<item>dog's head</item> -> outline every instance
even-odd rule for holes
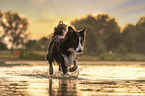
[[[85,39],[86,29],[86,27],[82,29],[77,31],[73,29],[73,28],[69,26],[68,29],[68,31],[65,37],[65,38],[69,45],[69,48],[73,48],[77,53],[79,53],[83,52],[83,47]]]

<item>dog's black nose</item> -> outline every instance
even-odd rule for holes
[[[82,49],[81,49],[77,52],[80,53],[82,52]]]

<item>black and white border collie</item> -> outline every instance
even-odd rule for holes
[[[64,75],[66,75],[69,69],[70,73],[71,72],[77,69],[76,59],[76,55],[83,52],[83,47],[85,39],[86,29],[86,28],[81,29],[83,30],[78,30],[78,31],[73,29],[73,28],[69,26],[68,28],[68,32],[66,33],[65,37],[63,37],[59,35],[55,36],[50,43],[51,47],[48,47],[47,55],[46,56],[47,61],[48,59],[49,67],[49,74],[52,75],[53,73],[53,71],[52,62],[56,61],[58,63],[59,67],[59,71],[62,71]],[[69,68],[73,63],[75,67]]]

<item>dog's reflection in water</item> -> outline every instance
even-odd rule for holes
[[[57,82],[53,81],[53,79],[49,79],[49,87],[48,92],[49,90],[49,96],[76,96],[77,94],[76,86],[77,80],[62,79],[58,79],[60,80]],[[57,83],[59,84],[56,84]]]

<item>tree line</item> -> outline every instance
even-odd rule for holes
[[[88,55],[97,56],[105,52],[114,52],[122,54],[132,53],[136,53],[145,54],[145,17],[141,17],[137,22],[136,24],[127,24],[123,30],[122,32],[121,29],[118,24],[115,18],[111,17],[107,14],[99,14],[95,16],[91,15],[89,15],[84,18],[80,19],[77,19],[71,22],[71,24],[75,26],[76,29],[80,29],[84,26],[87,26],[87,31],[85,47],[84,53]]]
[[[12,53],[14,49],[19,48],[24,46],[24,41],[27,36],[26,31],[28,27],[28,22],[27,18],[23,17],[21,17],[18,13],[10,12],[12,11],[2,12],[0,10],[0,45],[1,43],[0,47],[1,51],[2,49],[6,49],[7,48],[5,44],[3,43],[5,38],[7,38],[7,40],[11,46],[10,45],[11,49]]]
[[[77,29],[82,29],[85,25],[87,28],[86,37],[84,52],[85,55],[98,56],[106,52],[111,52],[123,54],[130,53],[136,53],[145,54],[145,38],[144,40],[145,34],[145,17],[140,17],[136,24],[127,24],[121,31],[120,25],[119,27],[118,23],[114,17],[111,17],[107,14],[99,14],[95,16],[93,15],[87,15],[86,17],[72,21],[71,24],[73,26]],[[27,38],[28,34],[26,34],[26,30],[27,30],[29,24],[27,18],[23,17],[21,17],[18,13],[10,12],[12,11],[2,12],[0,10],[0,50],[2,50],[7,49],[7,45],[2,41],[4,41],[3,39],[7,37],[8,39],[11,44],[11,50],[16,49],[22,48],[25,50],[41,50],[46,51],[51,38],[47,37],[52,37],[50,36],[41,38],[38,40],[28,40]]]

